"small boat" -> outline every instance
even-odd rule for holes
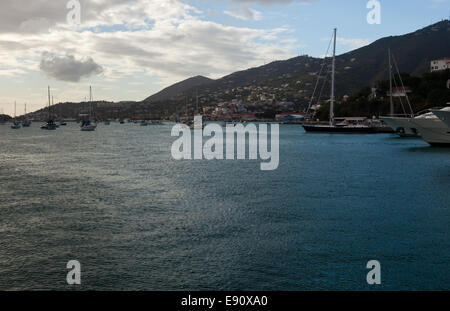
[[[52,120],[48,120],[46,124],[42,125],[40,128],[43,130],[56,130],[57,128],[57,124]]]
[[[82,123],[80,127],[81,129],[81,131],[95,131],[97,127],[97,125],[93,123],[92,124],[90,120],[84,120],[86,121],[82,121]]]
[[[80,127],[81,131],[95,131],[97,127],[96,123],[92,122],[91,121],[93,113],[92,96],[92,88],[90,85],[90,96],[89,101],[90,105],[89,107],[90,111],[89,115],[87,119],[83,120]]]
[[[149,124],[147,121],[143,120],[139,122],[140,126],[148,126]]]
[[[159,120],[151,120],[150,124],[153,125],[163,125],[163,123]]]
[[[110,125],[110,121],[109,120],[105,120],[104,123],[104,125]]]
[[[56,130],[58,126],[57,125],[53,120],[51,116],[51,112],[50,109],[51,105],[50,94],[50,87],[48,87],[48,103],[49,101],[48,110],[48,119],[46,123],[40,127],[43,130]]]
[[[21,124],[18,122],[16,121],[15,120],[11,126],[11,129],[19,129],[21,128]]]
[[[20,121],[19,123],[16,119],[16,102],[14,105],[14,120],[12,126],[11,124],[11,129],[20,129],[21,127]]]
[[[62,119],[59,123],[60,126],[67,126],[67,123],[63,120]]]
[[[27,113],[26,105],[25,103],[25,108],[24,112],[25,112],[24,114],[25,118],[23,122],[22,121],[22,126],[25,127],[30,127],[31,125],[31,121],[26,117]]]

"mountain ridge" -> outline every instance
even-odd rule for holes
[[[212,79],[199,75],[192,77],[181,81],[171,85],[152,95],[145,99],[144,102],[148,102],[164,100],[171,99],[173,95],[178,93],[183,92],[192,88],[207,84],[213,81]]]
[[[338,55],[336,66],[336,83],[338,95],[350,94],[367,85],[372,85],[376,82],[385,78],[388,74],[388,48],[390,48],[397,60],[400,71],[416,75],[429,71],[431,60],[450,56],[450,23],[447,19],[407,34],[381,38],[363,47]],[[234,72],[216,80],[209,79],[205,84],[200,83],[194,87],[203,93],[214,92],[220,90],[246,86],[246,85],[266,83],[288,76],[303,80],[310,80],[307,76],[319,72],[323,59],[303,55],[280,61],[275,61],[265,65]],[[184,98],[193,96],[193,88],[185,87],[183,92],[170,93],[170,96],[150,97],[143,102],[152,102],[172,100],[178,101]],[[447,35],[448,40],[444,40]],[[166,90],[173,86],[169,86]]]

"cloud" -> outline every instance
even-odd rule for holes
[[[298,2],[306,4],[312,3],[316,1],[317,0],[232,0],[233,2],[242,3],[250,3],[264,5],[284,4],[288,4],[294,2]]]
[[[244,6],[232,8],[232,9],[224,11],[224,13],[235,18],[245,20],[260,20],[262,17],[261,13],[255,10],[248,7],[248,6],[244,5]]]
[[[39,5],[48,6],[50,1],[35,0],[32,3],[36,13],[20,8],[10,14],[15,16],[15,24],[20,25],[27,21],[41,21],[37,25],[51,25],[43,32],[33,32],[25,27],[14,29],[20,33],[0,32],[0,55],[4,67],[32,71],[40,67],[47,75],[66,81],[76,81],[90,74],[90,68],[95,75],[99,70],[95,65],[101,64],[103,71],[103,78],[109,81],[127,76],[136,75],[155,76],[165,83],[170,83],[191,76],[201,74],[216,78],[232,72],[261,64],[267,59],[285,59],[291,56],[290,52],[295,43],[289,40],[291,35],[288,30],[283,28],[261,29],[228,26],[215,22],[201,20],[201,12],[185,3],[178,0],[148,0],[134,1],[132,6],[128,0],[102,0],[83,2],[82,11],[82,25],[77,29],[70,28],[65,20],[65,6],[59,11],[63,17],[61,22],[51,14],[45,15],[46,10],[40,10]],[[260,19],[259,12],[250,9],[237,11],[244,18]],[[91,57],[90,61],[75,59],[74,55],[78,56],[87,55]],[[43,52],[56,51],[64,57],[46,54],[42,59]],[[79,64],[73,71],[71,65]],[[0,9],[6,5],[0,2]]]
[[[105,99],[114,100],[142,99],[161,88],[191,76],[200,75],[216,78],[241,70],[261,65],[269,59],[286,59],[293,56],[291,52],[298,46],[289,28],[281,28],[230,26],[217,22],[205,20],[203,12],[181,0],[106,0],[82,1],[82,13],[81,24],[77,29],[67,25],[65,1],[33,0],[16,0],[12,1],[0,1],[0,78],[10,81],[14,78],[32,82],[33,88],[42,83],[42,73],[59,81],[79,82],[75,84],[53,83],[60,86],[65,100],[78,100],[84,98],[86,90],[91,84]],[[134,86],[141,94],[133,99],[123,95],[122,86],[130,81],[145,81],[145,87]],[[23,100],[39,107],[38,99],[24,96]],[[97,83],[87,78],[101,72],[101,80]],[[10,90],[10,101],[18,96]],[[107,86],[108,92],[102,92]]]
[[[44,72],[49,76],[55,79],[63,81],[73,82],[77,82],[84,77],[88,77],[92,75],[99,74],[103,71],[102,67],[96,63],[95,63],[93,59],[89,57],[85,59],[78,60],[72,55],[63,55],[59,56],[52,53],[44,52],[40,64],[40,69]]]

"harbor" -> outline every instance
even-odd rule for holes
[[[63,307],[69,297],[83,305],[87,296],[119,306],[143,301],[151,310],[290,310],[311,302],[333,301],[352,291],[344,306],[351,305],[355,294],[384,305],[391,291],[450,291],[450,230],[450,32],[449,0],[410,1],[254,0],[201,1],[181,0],[65,0],[0,1],[0,292],[24,292],[3,295],[14,302],[38,304],[36,298],[64,297]]]
[[[446,245],[449,232],[448,195],[450,158],[448,148],[432,147],[419,138],[403,139],[393,134],[365,135],[306,134],[301,126],[280,125],[280,165],[276,171],[266,172],[259,171],[259,161],[175,161],[170,155],[172,124],[144,127],[131,123],[113,123],[109,126],[99,125],[96,131],[88,133],[81,132],[76,122],[54,131],[41,131],[38,125],[16,132],[5,126],[0,127],[2,146],[0,160],[0,192],[2,200],[0,216],[3,220],[0,288],[12,290],[63,289],[67,286],[60,272],[67,258],[77,258],[87,269],[80,289],[107,290],[181,290],[188,288],[195,290],[317,290],[365,290],[371,287],[361,280],[361,271],[369,258],[376,258],[385,265],[383,290],[448,290],[447,265],[450,253]]]

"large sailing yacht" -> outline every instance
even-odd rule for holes
[[[335,78],[336,54],[337,28],[334,29],[333,38],[334,42],[333,46],[332,69],[331,97],[330,102],[330,118],[329,125],[315,124],[304,124],[302,125],[306,132],[334,133],[360,133],[367,134],[378,133],[376,128],[372,127],[362,124],[351,125],[343,123],[337,124],[335,122],[334,110],[335,100]]]
[[[81,131],[95,131],[97,126],[93,121],[91,121],[93,113],[92,98],[92,87],[90,87],[90,93],[89,106],[90,112],[88,118],[82,121],[81,127]]]
[[[416,129],[410,127],[410,119],[415,117],[407,94],[404,90],[403,92],[404,96],[406,97],[406,101],[409,107],[410,115],[405,114],[400,116],[394,116],[393,90],[392,59],[394,62],[399,78],[402,85],[402,90],[406,89],[405,88],[399,72],[398,67],[392,54],[390,48],[388,53],[389,61],[389,73],[390,91],[389,95],[390,99],[390,116],[384,117],[379,118],[384,122],[402,137],[415,137],[419,136],[419,135]],[[400,102],[403,107],[402,100],[400,96]],[[405,110],[404,106],[403,108],[404,112]]]

